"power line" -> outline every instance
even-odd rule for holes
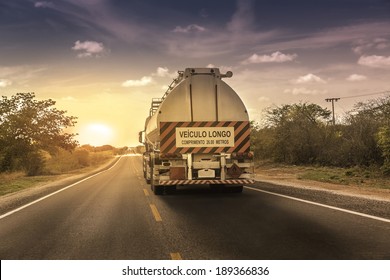
[[[375,95],[384,94],[390,94],[390,90],[386,90],[388,91],[377,92],[373,93],[369,93],[360,95],[351,96],[343,97],[338,98],[341,99],[339,98],[343,99],[351,98],[362,97]]]
[[[334,126],[335,124],[335,117],[334,102],[336,102],[341,99],[353,98],[360,97],[370,96],[382,94],[390,94],[390,90],[385,91],[372,93],[370,93],[358,95],[353,96],[341,97],[326,98],[325,101],[327,102],[331,102],[332,104],[332,122]]]

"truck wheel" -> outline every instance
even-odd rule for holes
[[[223,192],[224,189],[226,189],[225,186],[225,184],[217,184],[213,185],[210,185],[210,188],[213,193],[216,193]]]
[[[165,193],[168,194],[174,194],[176,191],[176,185],[172,186],[165,186]]]
[[[158,186],[152,185],[152,190],[155,195],[162,195],[164,191],[164,186]]]
[[[229,188],[232,193],[242,193],[243,189],[243,186],[234,186]]]
[[[153,173],[154,173],[153,171],[153,167],[151,167],[150,170],[150,177],[151,175],[150,179],[151,189],[155,195],[162,195],[164,191],[164,186],[155,185],[155,183]]]
[[[153,189],[152,184],[153,172],[153,167],[151,166],[149,166],[149,175],[150,177],[148,178],[146,174],[145,179],[147,184],[151,184],[152,191]],[[147,168],[145,173],[148,173],[148,172]]]
[[[144,170],[143,175],[145,180],[147,184],[150,184],[150,179],[147,178],[147,172],[145,171]]]

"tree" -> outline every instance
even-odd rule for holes
[[[76,134],[64,133],[65,128],[74,126],[77,118],[72,116],[66,116],[66,111],[60,110],[53,107],[56,102],[50,99],[40,101],[35,99],[35,93],[19,93],[8,98],[4,95],[0,101],[0,171],[25,170],[30,175],[35,175],[39,173],[43,165],[43,160],[39,150],[45,150],[53,154],[59,147],[68,150],[72,150],[77,146],[77,142],[73,139]]]
[[[266,127],[272,130],[268,131],[268,135],[273,132],[274,141],[267,141],[273,143],[271,149],[274,153],[274,160],[295,164],[314,163],[324,147],[325,131],[324,127],[329,119],[331,114],[329,110],[323,108],[315,104],[300,103],[291,105],[284,105],[280,107],[272,108],[267,111],[266,122]]]
[[[390,118],[390,96],[388,96],[357,103],[354,107],[354,110],[349,113],[346,119],[346,124],[343,128],[342,133],[343,142],[339,157],[347,159],[350,165],[359,165],[368,166],[374,164],[382,164],[384,159],[381,149],[381,144],[377,142],[380,140],[385,143],[386,132],[385,128],[389,126]],[[378,134],[384,127],[384,130],[378,136]]]
[[[266,127],[262,127],[257,123],[251,120],[251,151],[254,152],[255,158],[260,160],[269,159],[273,159],[274,151],[271,147],[273,146],[275,138],[275,133],[274,129]]]
[[[343,123],[336,125],[329,125],[331,112],[315,104],[301,103],[269,108],[265,113],[262,127],[252,122],[251,148],[255,151],[258,158],[293,164],[317,164],[346,167],[355,166],[382,166],[383,173],[390,174],[390,95],[364,102],[357,103],[352,111],[346,115]]]
[[[377,135],[378,141],[378,145],[382,151],[382,155],[384,159],[384,162],[382,166],[383,173],[387,175],[390,175],[390,126],[384,126],[379,129],[379,131]]]

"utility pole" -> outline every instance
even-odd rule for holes
[[[332,104],[332,114],[333,118],[332,119],[333,125],[335,125],[335,119],[334,108],[334,104],[335,100],[336,102],[341,98],[326,98],[325,101],[327,102],[331,102]]]

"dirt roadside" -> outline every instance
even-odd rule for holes
[[[353,184],[345,185],[321,182],[310,180],[297,179],[300,174],[299,170],[295,169],[277,168],[279,167],[271,168],[263,168],[256,168],[256,181],[297,188],[299,189],[308,190],[324,191],[329,193],[346,196],[357,197],[367,199],[385,201],[390,202],[390,189],[385,189],[361,186],[358,186]]]

